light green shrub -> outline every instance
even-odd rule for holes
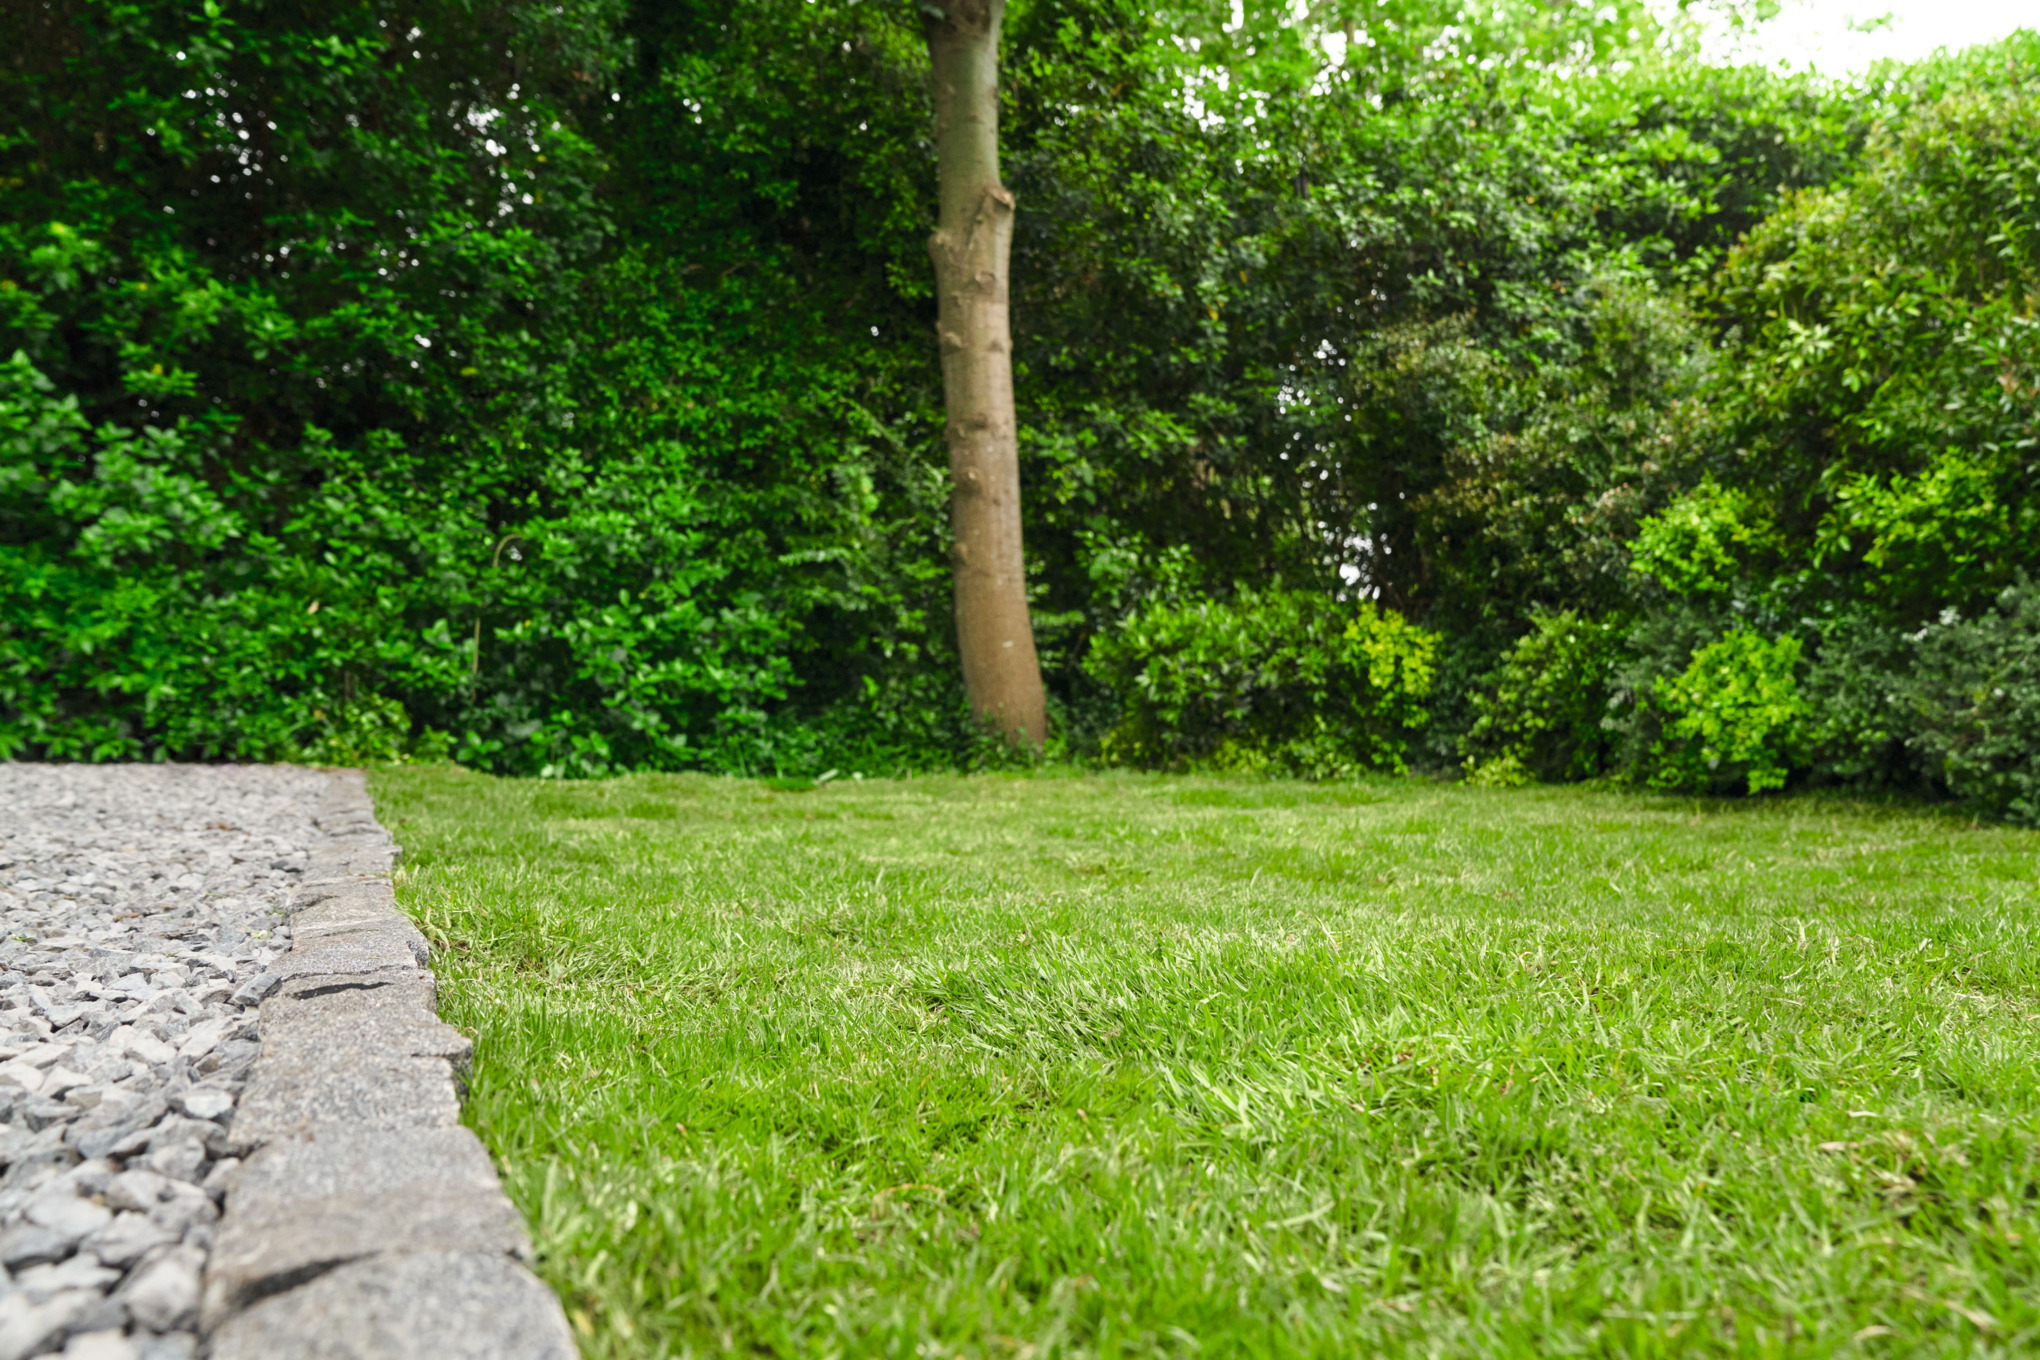
[[[1410,736],[1429,720],[1422,701],[1429,694],[1435,668],[1436,638],[1393,611],[1305,592],[1242,593],[1231,600],[1150,608],[1093,644],[1085,665],[1120,701],[1125,717],[1103,740],[1107,759],[1148,766],[1200,764],[1245,769],[1265,768],[1322,778],[1367,768],[1403,770]]]
[[[1661,736],[1653,751],[1652,786],[1670,789],[1727,789],[1741,780],[1751,794],[1784,786],[1806,707],[1799,693],[1796,672],[1802,650],[1799,638],[1787,636],[1769,640],[1751,630],[1737,629],[1694,652],[1688,668],[1679,676],[1660,676],[1654,684],[1654,695],[1665,716]]]
[[[1632,566],[1678,596],[1729,591],[1750,557],[1770,541],[1774,532],[1758,506],[1740,488],[1723,488],[1707,478],[1659,514],[1644,518],[1630,547]]]

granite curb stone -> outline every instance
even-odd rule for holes
[[[289,909],[293,946],[263,976],[262,1050],[225,1136],[228,1152],[245,1158],[226,1189],[225,1208],[205,1270],[200,1318],[215,1360],[291,1357],[325,1360],[565,1360],[576,1353],[558,1299],[524,1267],[530,1240],[477,1138],[458,1124],[460,1091],[473,1046],[438,1018],[426,941],[396,908],[391,877],[399,852],[375,821],[360,772],[333,773],[314,819],[320,833]]]
[[[368,1360],[574,1360],[576,1351],[557,1298],[518,1263],[501,1253],[393,1252],[344,1265],[292,1291],[260,1301],[225,1324],[214,1336],[211,1360]]]
[[[384,1054],[365,1058],[357,1055],[339,1067],[322,1061],[290,1062],[265,1057],[260,1062],[230,1136],[230,1151],[245,1154],[274,1139],[308,1134],[328,1123],[388,1130],[445,1128],[457,1124],[460,1110],[449,1063],[443,1059]]]
[[[502,1192],[485,1150],[471,1131],[461,1127],[393,1132],[329,1126],[304,1136],[271,1143],[248,1159],[228,1196],[227,1215],[208,1266],[202,1319],[209,1330],[238,1310],[333,1267],[383,1252],[394,1242],[409,1250],[493,1251],[522,1260],[530,1256],[529,1238],[520,1215]]]

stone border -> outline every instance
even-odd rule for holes
[[[577,1352],[558,1299],[529,1272],[530,1239],[477,1137],[459,1124],[459,1080],[471,1055],[470,1041],[437,1019],[426,941],[395,905],[391,875],[399,852],[374,816],[361,771],[333,773],[315,818],[320,834],[290,908],[293,947],[260,978],[262,1047],[228,1134],[233,1150],[247,1157],[227,1193],[224,1215],[206,1271],[201,1320],[214,1360],[273,1360],[281,1356],[360,1360],[573,1360]]]

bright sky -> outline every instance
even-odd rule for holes
[[[1879,59],[1914,60],[1943,47],[1955,50],[2004,37],[2019,28],[2040,29],[2040,0],[1784,0],[1784,11],[1750,38],[1713,45],[1711,56],[1785,64],[1798,71],[1811,67],[1826,75],[1841,76],[1862,71]],[[1856,31],[1887,13],[1892,21],[1869,32]]]

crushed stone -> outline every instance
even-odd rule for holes
[[[236,1160],[227,1154],[227,1128],[260,1046],[258,1004],[277,984],[269,965],[291,944],[283,913],[316,833],[311,819],[326,776],[313,770],[271,766],[0,764],[0,1360],[59,1353],[115,1360],[192,1360],[204,1266]]]

